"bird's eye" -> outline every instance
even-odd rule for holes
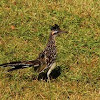
[[[54,31],[54,33],[58,33],[58,31]]]
[[[57,31],[53,31],[52,34],[53,35],[57,34],[59,32]]]

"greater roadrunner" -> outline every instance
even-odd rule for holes
[[[66,33],[66,32],[61,30],[57,24],[55,24],[55,25],[51,27],[51,31],[47,45],[45,49],[43,49],[45,50],[41,52],[36,60],[29,61],[25,61],[13,62],[2,64],[0,66],[6,67],[9,66],[13,68],[7,71],[12,71],[18,69],[24,68],[31,67],[33,66],[35,71],[38,71],[39,73],[43,72],[47,69],[48,69],[47,76],[48,80],[50,80],[50,77],[49,76],[53,69],[55,68],[56,64],[55,59],[56,61],[56,50],[55,37],[60,34],[62,33]]]

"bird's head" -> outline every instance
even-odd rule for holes
[[[62,33],[67,33],[67,31],[65,31],[61,30],[59,26],[56,24],[55,25],[51,27],[51,35],[52,35],[56,36],[61,34]]]

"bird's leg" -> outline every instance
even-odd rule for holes
[[[47,66],[46,68],[39,72],[39,74],[43,72],[44,72],[45,69],[47,69]]]
[[[39,72],[39,74],[43,72],[48,68],[50,67],[46,66],[43,70]]]
[[[54,63],[49,66],[50,68],[47,73],[47,76],[49,82],[50,80],[50,74],[55,67],[56,67],[56,63]]]

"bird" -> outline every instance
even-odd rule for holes
[[[50,80],[50,73],[51,73],[54,68],[55,70],[56,64],[56,57],[57,59],[56,55],[57,57],[56,42],[55,40],[56,36],[57,36],[63,33],[69,33],[66,31],[64,31],[60,29],[59,25],[55,24],[56,25],[51,26],[51,30],[47,44],[45,48],[43,48],[45,49],[41,51],[38,56],[35,60],[25,61],[17,61],[8,63],[0,64],[0,66],[4,67],[8,67],[8,66],[12,68],[8,70],[8,72],[19,69],[21,69],[29,67],[33,67],[36,72],[39,72],[39,74],[43,72],[48,69],[47,74],[47,79]]]

